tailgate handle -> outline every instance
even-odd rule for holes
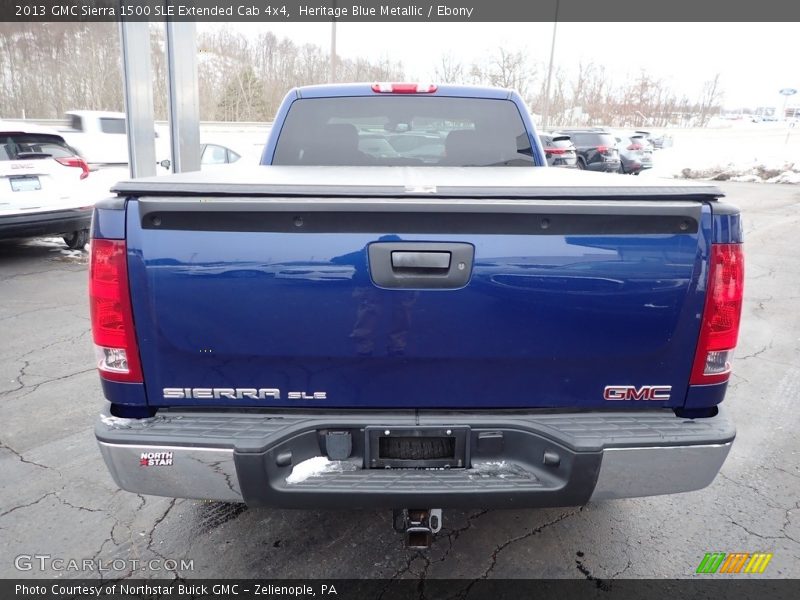
[[[471,278],[474,256],[474,246],[468,243],[458,242],[375,242],[368,245],[368,256],[370,275],[375,285],[385,288],[428,289],[457,289],[465,287]]]
[[[451,260],[451,252],[396,251],[392,251],[391,256],[392,267],[395,269],[432,269],[436,270],[449,269]]]

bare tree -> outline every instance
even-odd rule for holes
[[[32,118],[50,118],[60,116],[65,109],[78,108],[120,110],[122,106],[122,82],[117,25],[109,23],[1,23],[0,29],[0,116],[26,116]]]
[[[699,103],[699,126],[705,127],[714,111],[718,111],[723,97],[722,91],[720,85],[720,73],[717,73],[714,78],[705,82],[703,86]]]
[[[123,109],[121,64],[118,28],[114,23],[0,23],[0,117],[57,118],[70,108],[119,110]],[[201,119],[270,120],[289,88],[327,81],[329,56],[325,48],[315,44],[297,45],[291,40],[266,31],[254,39],[224,27],[198,34],[198,80]],[[556,126],[587,124],[626,126],[705,125],[721,105],[723,94],[719,73],[704,84],[696,103],[677,93],[653,74],[644,70],[615,84],[602,65],[582,62],[573,67],[555,65],[550,102],[550,122]],[[544,63],[531,60],[525,51],[500,47],[488,56],[467,63],[448,53],[440,57],[435,69],[436,79],[448,83],[470,83],[494,85],[518,90],[533,112],[542,110],[544,96]],[[339,58],[338,81],[404,80],[403,64],[385,57]],[[151,43],[155,117],[166,118],[166,67],[163,26],[151,25]]]
[[[436,82],[456,84],[464,83],[466,79],[466,75],[463,63],[455,59],[451,53],[447,53],[441,57],[440,63],[434,70]]]

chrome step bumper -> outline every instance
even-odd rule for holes
[[[710,484],[723,464],[736,434],[732,423],[722,408],[717,416],[701,419],[678,418],[670,411],[646,411],[575,413],[540,413],[520,411],[437,411],[311,412],[281,411],[238,413],[224,412],[162,411],[154,419],[119,419],[103,415],[95,430],[100,449],[111,474],[121,488],[138,493],[173,497],[241,501],[253,506],[362,508],[418,506],[465,507],[535,507],[580,505],[592,500],[645,496],[698,490]],[[376,426],[383,428],[446,427],[468,428],[469,467],[460,469],[364,469],[365,429]],[[350,431],[353,441],[350,455],[302,478],[289,476],[306,460],[326,461],[325,433]]]

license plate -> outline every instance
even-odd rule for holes
[[[17,192],[24,192],[41,190],[41,183],[38,176],[18,176],[16,177],[11,177],[10,182],[12,191]]]
[[[469,453],[467,441],[469,432],[468,428],[462,426],[445,428],[433,427],[399,428],[391,427],[366,427],[365,454],[367,468],[464,468],[468,465]]]

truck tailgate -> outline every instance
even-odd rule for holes
[[[132,301],[148,400],[151,405],[376,408],[534,408],[570,409],[680,406],[684,404],[703,306],[704,266],[711,233],[711,207],[698,200],[443,199],[435,200],[349,198],[145,197],[127,202],[127,242]]]

